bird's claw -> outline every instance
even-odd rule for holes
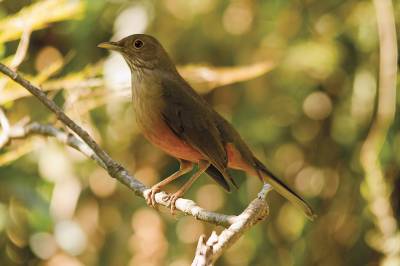
[[[157,204],[155,197],[156,194],[161,191],[161,188],[158,186],[153,186],[150,190],[150,192],[147,198],[147,204],[152,207],[155,208],[157,208],[156,204]]]
[[[181,197],[180,193],[175,193],[171,195],[169,195],[170,204],[169,202],[169,204],[170,210],[172,215],[174,215],[176,207],[176,204],[175,206],[177,199]]]
[[[153,186],[150,190],[150,191],[147,198],[147,204],[152,207],[157,209],[157,203],[155,197],[156,194],[161,191],[161,188],[158,186]],[[169,205],[172,216],[173,215],[176,209],[176,205],[175,205],[178,198],[180,198],[181,194],[182,193],[177,192],[169,196],[168,194],[163,197],[163,201],[169,201]]]

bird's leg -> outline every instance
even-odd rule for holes
[[[176,207],[175,204],[176,200],[184,194],[191,186],[194,182],[201,174],[205,172],[210,165],[211,164],[207,161],[205,161],[201,160],[198,165],[199,165],[199,170],[190,177],[190,178],[180,189],[170,196],[170,204],[171,214],[173,214]]]
[[[183,160],[179,160],[180,164],[180,169],[160,182],[152,186],[151,190],[147,199],[147,204],[153,207],[155,207],[156,206],[155,195],[157,193],[161,190],[162,187],[168,184],[179,177],[189,172],[193,169],[193,163],[188,161]]]

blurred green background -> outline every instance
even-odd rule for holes
[[[152,185],[178,168],[178,162],[151,146],[138,132],[129,103],[129,77],[123,58],[96,47],[99,42],[119,39],[130,34],[145,32],[156,36],[169,52],[183,74],[225,118],[232,122],[260,159],[311,203],[319,217],[314,223],[309,221],[287,201],[274,192],[269,195],[270,216],[254,227],[223,255],[216,265],[379,265],[383,258],[379,250],[379,233],[373,224],[380,216],[372,215],[368,208],[393,207],[393,216],[384,216],[384,225],[398,235],[400,150],[399,117],[394,122],[382,148],[381,163],[389,189],[380,202],[371,198],[359,160],[360,149],[371,125],[376,104],[379,63],[379,46],[374,7],[371,1],[347,0],[280,0],[266,1],[244,0],[183,0],[147,1],[47,0],[43,1],[3,0],[0,4],[0,61],[9,64],[12,60],[22,35],[32,31],[28,50],[19,70],[46,91],[79,124],[89,131],[111,155],[146,185]],[[145,201],[111,178],[91,161],[55,140],[37,136],[12,142],[0,151],[0,265],[160,265],[183,266],[191,263],[199,236],[204,233],[209,235],[215,227],[181,215],[171,216],[166,209],[154,210],[146,206]],[[186,195],[204,208],[228,214],[239,214],[255,196],[261,187],[259,179],[235,172],[240,188],[228,194],[206,176],[198,180]],[[56,123],[54,116],[23,90],[0,74],[0,101],[12,125],[27,118],[33,121]],[[399,253],[400,238],[394,238],[388,247]],[[167,191],[175,191],[187,177],[168,187]],[[395,15],[400,17],[400,2],[394,1]],[[392,260],[390,265],[399,265],[399,260]],[[388,199],[391,206],[383,206]]]

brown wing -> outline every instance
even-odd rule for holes
[[[177,136],[181,138],[197,150],[213,165],[225,176],[227,164],[227,155],[218,130],[212,115],[212,110],[199,98],[200,96],[193,94],[192,90],[187,83],[183,81],[164,78],[161,83],[165,105],[162,111],[162,115],[166,123],[174,132]]]

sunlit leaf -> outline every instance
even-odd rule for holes
[[[179,71],[184,78],[200,93],[206,93],[214,88],[231,84],[256,78],[268,72],[274,67],[274,63],[270,61],[263,62],[257,63],[250,65],[230,67],[214,67],[206,66],[190,65],[179,68]]]
[[[84,1],[54,0],[43,0],[24,8],[14,15],[6,17],[0,21],[0,43],[19,39],[25,29],[28,28],[32,30],[37,30],[45,27],[50,23],[66,20],[70,20],[79,17],[84,11]]]
[[[58,79],[50,80],[46,82],[42,85],[42,89],[46,91],[53,90],[66,89],[64,90],[75,89],[93,87],[99,87],[104,85],[102,78],[98,77],[101,73],[103,65],[101,61],[99,63],[88,65],[83,69],[76,72],[73,72],[62,77]]]
[[[78,101],[74,103],[71,107],[81,115],[86,113],[105,104],[118,98],[118,100],[129,101],[131,99],[129,90],[112,91],[110,90],[100,89],[93,92],[87,97],[81,97]],[[69,112],[68,108],[66,111]]]

